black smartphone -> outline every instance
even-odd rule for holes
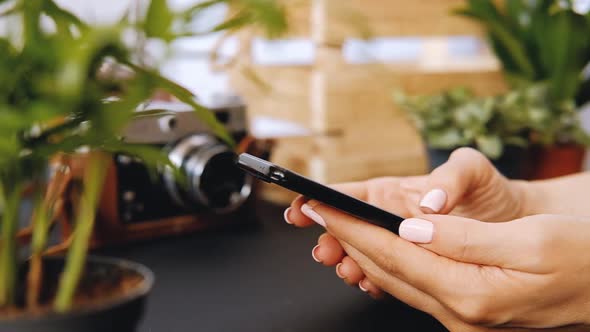
[[[386,211],[355,198],[318,183],[298,174],[267,161],[246,153],[243,153],[238,156],[237,162],[239,167],[256,177],[266,182],[274,183],[292,191],[296,192],[308,198],[316,200],[348,214],[364,220],[375,225],[385,228],[397,234],[399,233],[399,226],[404,219],[401,217]]]

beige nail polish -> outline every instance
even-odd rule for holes
[[[440,189],[433,189],[426,194],[423,198],[420,203],[420,207],[423,208],[428,209],[434,213],[440,212],[446,203],[447,197],[446,192]]]
[[[428,243],[432,242],[434,230],[433,224],[429,221],[421,219],[414,218],[410,218],[403,221],[400,226],[399,231],[399,236],[409,241],[417,243]]]
[[[301,208],[301,212],[308,217],[318,224],[326,228],[326,224],[323,218],[315,211],[314,211],[312,207],[307,204],[303,204]]]
[[[292,209],[290,206],[289,208],[287,208],[284,212],[284,219],[287,224],[294,224],[290,221],[289,217],[289,214]]]
[[[361,280],[358,285],[359,289],[362,291],[366,293],[367,291],[368,293],[368,289],[363,286],[362,284],[363,280]]]
[[[338,263],[335,268],[337,276],[341,278],[341,279],[345,279],[345,277],[340,271],[340,269],[342,265],[342,263]]]
[[[321,246],[319,244],[315,246],[312,250],[312,257],[316,262],[320,263],[322,262],[321,260],[317,258],[316,250]]]

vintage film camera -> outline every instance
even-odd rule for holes
[[[140,117],[136,119],[125,129],[123,137],[126,142],[155,146],[162,150],[183,174],[186,179],[181,186],[169,167],[159,167],[155,179],[141,160],[125,154],[114,155],[104,186],[93,237],[93,247],[152,238],[252,220],[253,216],[250,206],[254,182],[252,177],[241,171],[235,164],[236,152],[250,151],[256,153],[252,140],[248,135],[245,106],[238,97],[228,96],[216,99],[215,103],[207,106],[227,129],[238,145],[239,151],[235,151],[213,135],[205,125],[201,123],[189,106],[174,102],[151,102],[144,110],[165,110],[165,115]],[[80,178],[84,165],[84,160],[71,160],[72,178]],[[71,224],[67,223],[62,232],[66,239],[72,231]],[[75,200],[77,193],[70,193],[71,200]]]

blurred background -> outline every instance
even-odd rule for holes
[[[295,231],[281,219],[294,194],[276,186],[255,182],[234,167],[235,151],[252,152],[322,183],[357,181],[384,176],[407,176],[425,174],[446,161],[454,149],[471,146],[486,155],[505,177],[538,181],[589,169],[587,151],[590,146],[590,0],[419,0],[207,0],[196,6],[194,0],[104,0],[98,1],[56,0],[58,4],[94,24],[112,24],[130,16],[131,25],[117,26],[117,40],[133,49],[122,67],[105,58],[94,78],[144,87],[157,88],[153,101],[123,105],[134,117],[124,131],[104,131],[118,139],[89,141],[104,149],[104,142],[125,142],[129,150],[114,149],[98,210],[96,227],[86,240],[99,253],[141,261],[155,271],[158,281],[142,331],[183,330],[201,325],[205,330],[356,331],[372,326],[384,329],[401,318],[430,326],[415,330],[445,330],[427,317],[398,302],[374,302],[336,281],[333,272],[314,262],[308,253],[323,230],[318,227]],[[64,252],[75,234],[72,215],[78,192],[70,185],[83,179],[76,159],[64,158],[54,174],[66,174],[53,194],[64,210],[55,217],[58,232],[50,252]],[[98,112],[109,105],[101,95],[77,93],[71,95],[92,97],[97,108],[81,102],[78,107],[116,124],[120,111]],[[17,44],[24,34],[10,16],[0,19],[0,32]],[[161,166],[162,151],[190,182],[180,182],[168,167],[157,168],[157,182],[147,166]],[[75,127],[56,125],[71,134],[84,136],[92,124],[74,114]],[[67,59],[78,54],[64,51],[77,44],[74,29],[68,44],[60,44],[52,50]],[[39,80],[50,97],[61,92],[35,68],[34,82]],[[38,11],[43,28],[59,33],[59,21],[43,20],[46,11]],[[196,95],[198,105],[190,93],[144,68],[155,68]],[[114,90],[105,99],[114,100],[126,89]],[[24,122],[34,139],[40,129]],[[41,137],[48,146],[59,133]],[[17,235],[22,239],[31,239],[31,228]],[[264,34],[283,29],[283,13],[286,18],[286,33]],[[171,241],[156,239],[171,234],[182,235]],[[12,65],[4,64],[6,76],[12,79]],[[0,0],[0,14],[12,10]],[[27,75],[13,80],[27,87]],[[14,151],[15,160],[32,151]],[[47,58],[44,45],[38,58]],[[44,68],[60,62],[44,61]],[[53,71],[47,71],[50,81],[56,78]],[[131,71],[138,79],[126,80]]]
[[[580,81],[569,96],[553,96],[552,85],[568,86],[567,77],[550,76],[555,72],[576,71],[575,80],[582,74],[589,57],[587,47],[572,48],[555,38],[587,28],[573,17],[587,15],[587,1],[575,1],[562,9],[571,13],[571,31],[538,30],[539,15],[548,17],[555,14],[554,1],[525,5],[508,5],[505,19],[500,17],[500,33],[491,29],[490,5],[504,6],[503,2],[473,2],[460,0],[428,1],[410,4],[405,1],[367,0],[284,0],[289,27],[287,33],[272,39],[253,29],[180,38],[173,42],[171,50],[152,42],[141,44],[144,60],[158,64],[163,74],[190,89],[203,101],[211,102],[223,95],[234,94],[245,100],[252,135],[271,142],[271,160],[320,181],[330,183],[365,179],[378,176],[423,174],[447,159],[450,151],[461,146],[472,146],[484,152],[505,175],[514,178],[538,179],[571,173],[586,168],[585,147],[589,142],[580,129],[590,126],[590,116],[583,112],[586,100],[579,91],[588,90]],[[59,0],[59,4],[92,22],[114,22],[131,10],[141,11],[141,1],[87,1]],[[194,20],[195,30],[205,30],[218,24],[230,15],[232,10],[224,3],[208,9]],[[542,50],[566,47],[564,54],[565,67],[544,61]],[[292,194],[270,187],[263,190],[265,198],[283,203],[291,200]],[[171,7],[178,10],[193,5],[193,1],[169,0]],[[4,33],[10,33],[10,22],[4,20],[0,26]],[[542,40],[531,37],[536,34],[556,35]],[[548,52],[544,58],[556,57]]]

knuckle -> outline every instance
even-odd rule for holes
[[[531,244],[531,248],[536,257],[542,258],[552,252],[555,244],[555,233],[544,227],[538,227],[533,230],[530,234]]]
[[[461,147],[451,153],[450,158],[458,160],[462,160],[469,161],[469,163],[482,168],[494,168],[488,158],[480,152],[472,148],[468,147]]]
[[[391,274],[396,275],[400,273],[400,270],[398,266],[398,260],[395,256],[395,254],[392,249],[396,247],[392,245],[388,245],[390,241],[386,241],[388,242],[382,244],[375,247],[374,255],[372,255],[376,265],[380,267],[385,271]]]
[[[452,310],[459,319],[464,322],[472,325],[483,326],[492,326],[497,325],[497,320],[493,314],[491,301],[483,298],[475,298],[468,300],[463,300],[452,307]]]
[[[480,159],[484,158],[485,160],[485,156],[477,150],[470,147],[462,147],[455,150],[451,153],[450,158],[457,159],[455,158],[464,159]]]

